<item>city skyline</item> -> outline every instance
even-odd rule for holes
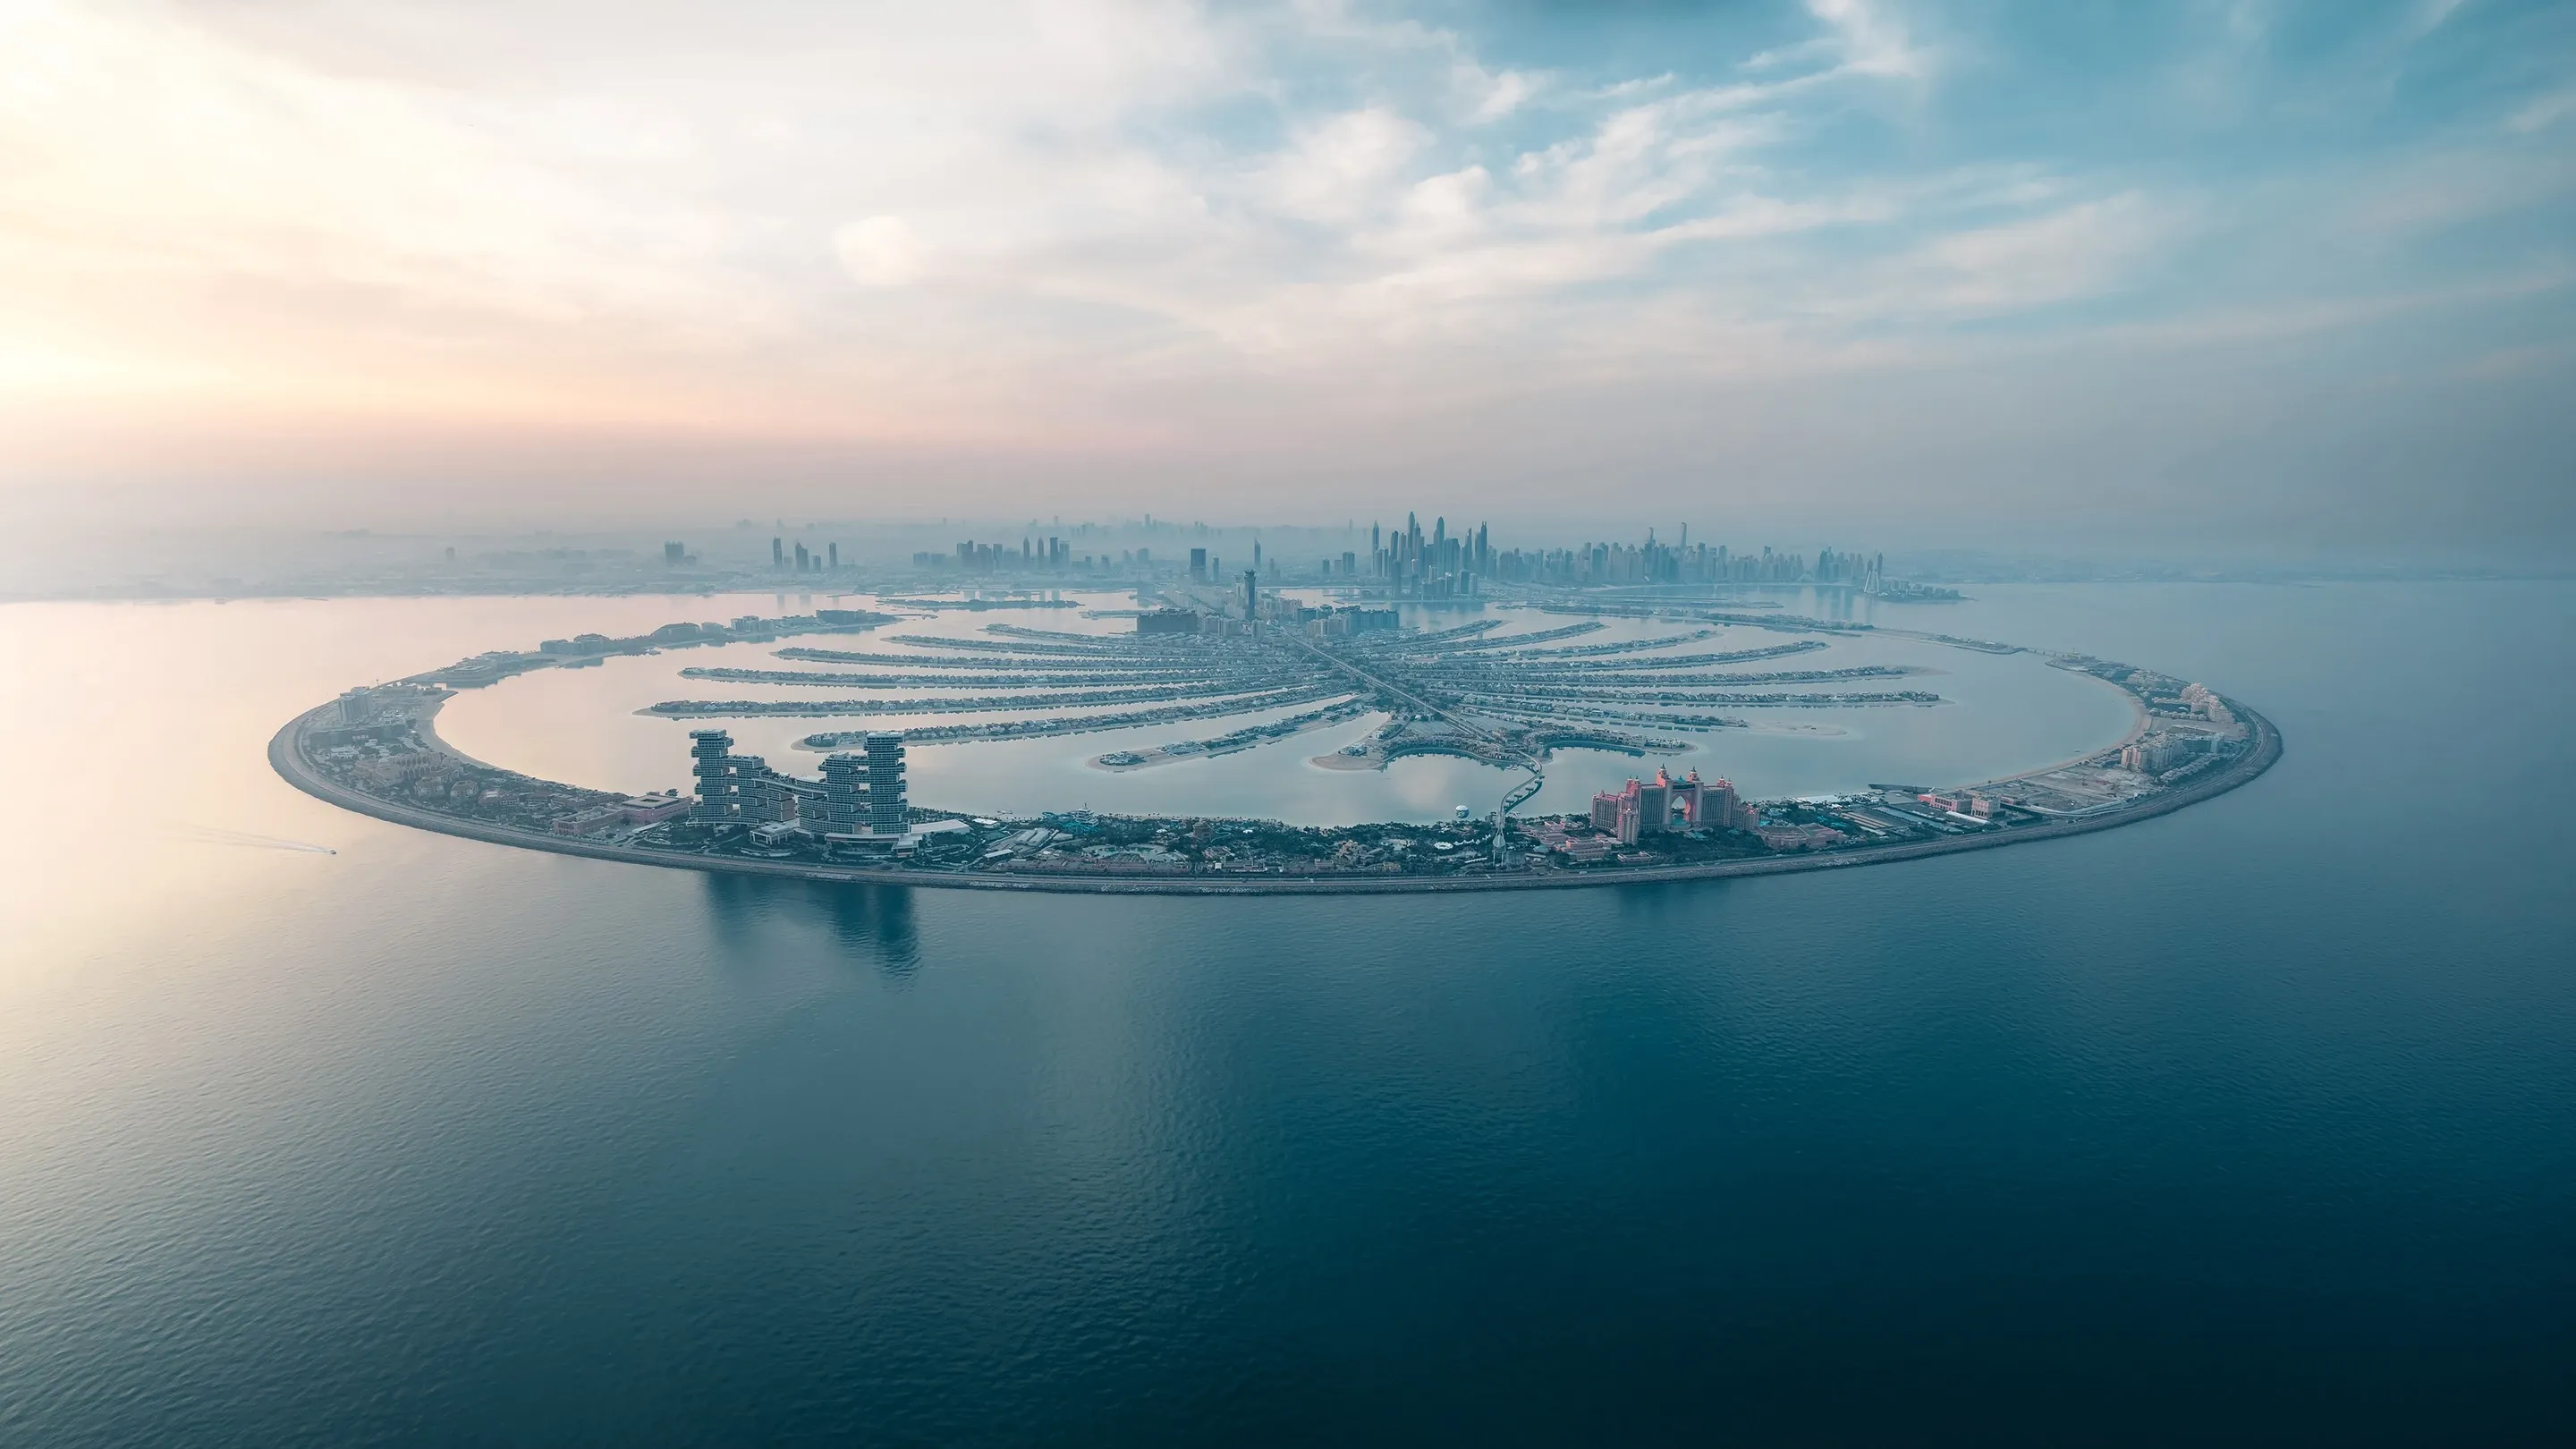
[[[2576,528],[2567,499],[2571,193],[2569,15],[2541,4],[2236,5],[2089,17],[1844,0],[1598,14],[1470,5],[1201,7],[1099,4],[729,10],[323,4],[214,12],[139,3],[11,7],[0,138],[22,161],[0,185],[0,424],[12,437],[0,493],[12,525],[584,526],[675,515],[717,487],[759,515],[1204,511],[1326,521],[1390,490],[1461,497],[1498,522],[1746,516],[1783,528],[1858,512],[1942,542],[2177,541],[2330,553],[2412,548],[2562,557]]]
[[[2505,1444],[2575,1443],[2576,831],[2556,829],[2576,584],[2576,0],[0,0],[0,574],[13,828],[0,832],[0,1445],[947,1444]]]

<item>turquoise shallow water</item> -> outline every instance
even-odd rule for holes
[[[2576,860],[2545,791],[2561,772],[2576,588],[2494,586],[1994,588],[1933,627],[2099,652],[2204,679],[2267,712],[2289,742],[2280,766],[2220,801],[2103,835],[1860,871],[1513,898],[1027,899],[747,882],[525,854],[336,813],[269,778],[259,750],[278,720],[347,683],[585,624],[595,602],[506,600],[0,609],[16,799],[41,825],[9,836],[0,1003],[0,1442],[29,1443],[1314,1441],[2564,1442],[2576,1424],[2558,1379],[2576,1354]]]

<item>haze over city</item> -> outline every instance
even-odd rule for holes
[[[0,1445],[1599,1445],[2576,1445],[2576,835],[2559,807],[2576,673],[2576,0],[0,0],[0,1020]]]
[[[244,6],[19,1],[0,9],[0,477],[11,522],[72,527],[595,527],[783,514],[900,520],[1137,514],[1316,524],[1364,514],[1391,492],[1537,530],[1741,520],[1822,530],[1855,515],[1945,546],[1984,541],[2385,558],[2563,559],[2571,536],[2576,79],[2567,6],[2478,0],[2093,8],[1873,3],[1630,5],[964,3],[938,6],[287,3]]]

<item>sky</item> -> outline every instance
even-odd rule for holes
[[[1161,0],[677,3],[666,0],[0,0],[0,521],[438,526],[805,514],[852,518],[1134,514],[1293,523],[1414,508],[1551,526],[1875,520],[1872,536],[2559,555],[2576,541],[2576,5],[2495,0],[2069,0],[1187,4]]]

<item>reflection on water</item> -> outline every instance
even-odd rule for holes
[[[732,962],[751,966],[766,959],[763,953],[775,946],[768,928],[781,925],[794,929],[826,926],[849,963],[873,967],[889,980],[907,980],[918,966],[920,947],[913,889],[906,887],[773,878],[705,871],[700,875],[711,935]]]
[[[820,907],[828,912],[838,938],[857,960],[867,960],[889,979],[908,979],[919,963],[919,937],[914,917],[916,894],[912,888],[879,885],[801,882]]]
[[[726,612],[693,599],[442,599],[0,609],[0,747],[26,827],[0,840],[0,1444],[1375,1442],[2061,1443],[2089,1405],[2122,1404],[2117,1442],[2563,1443],[2576,1334],[2576,985],[2570,832],[2427,825],[2359,783],[2403,776],[2409,802],[2524,800],[2562,771],[2568,696],[2576,588],[2553,586],[1998,589],[1923,626],[2135,659],[2239,692],[2290,734],[2282,765],[2220,800],[2114,832],[1865,870],[1495,896],[1198,898],[1006,895],[717,876],[523,852],[353,816],[285,786],[262,753],[277,724],[340,689],[507,643]],[[607,707],[499,741],[615,778]],[[1961,658],[1926,729],[2013,706],[1964,681],[2032,663]],[[339,851],[213,848],[160,828],[171,821]],[[660,786],[673,730],[634,720]],[[515,683],[466,701],[521,709]]]

